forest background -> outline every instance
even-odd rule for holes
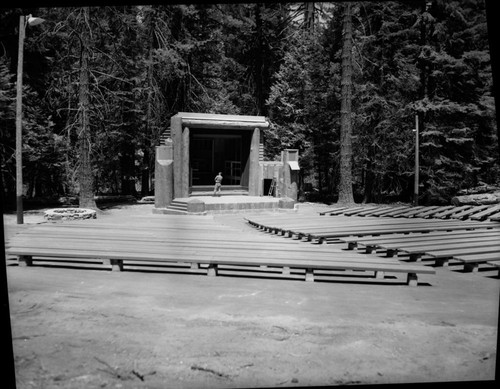
[[[153,191],[155,149],[170,123],[170,117],[180,111],[268,116],[271,126],[264,133],[266,159],[277,159],[282,148],[299,148],[302,183],[301,199],[336,202],[339,180],[342,30],[342,3],[296,2],[273,2],[269,3],[114,5],[90,7],[0,8],[0,159],[5,205],[15,208],[15,102],[19,15],[32,15],[46,19],[43,24],[26,28],[23,98],[23,172],[26,199],[55,198],[77,194],[82,163],[82,144],[87,147],[94,194],[151,195]],[[415,115],[420,117],[420,204],[448,204],[457,191],[483,183],[500,185],[500,166],[493,83],[485,5],[484,0],[416,1],[361,1],[352,3],[353,55],[352,149],[354,198],[358,202],[411,202],[414,191]],[[81,66],[88,68],[88,134],[81,129]]]

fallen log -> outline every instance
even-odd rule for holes
[[[456,196],[451,199],[451,203],[456,206],[467,205],[484,205],[495,204],[500,203],[500,191],[495,191],[497,192],[491,193],[473,194],[460,196]]]

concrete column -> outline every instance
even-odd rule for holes
[[[165,208],[173,201],[174,183],[173,158],[173,146],[172,141],[167,141],[166,145],[156,147],[155,172],[155,208]]]
[[[174,183],[173,198],[182,197],[181,192],[182,194],[182,120],[179,116],[175,116],[171,118],[171,132],[173,144],[173,177]]]
[[[285,192],[283,195],[290,198],[295,201],[297,201],[298,195],[298,171],[293,171],[288,163],[290,161],[294,161],[298,162],[298,154],[297,150],[290,150],[286,149],[283,154],[283,170],[284,186]]]
[[[190,129],[187,127],[185,127],[182,132],[182,188],[181,192],[182,194],[178,197],[189,197],[189,182],[190,170],[189,166],[190,154],[189,155],[190,147]]]
[[[251,142],[250,153],[249,157],[250,161],[249,180],[249,196],[259,196],[259,189],[260,185],[259,180],[260,171],[259,166],[259,156],[260,134],[260,129],[256,127],[253,131]]]

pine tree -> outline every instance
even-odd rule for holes
[[[352,159],[353,155],[352,148],[352,115],[351,111],[352,101],[352,39],[352,4],[346,1],[343,11],[343,35],[342,58],[341,89],[341,117],[340,140],[340,175],[338,203],[346,204],[350,204],[354,203],[352,180]]]

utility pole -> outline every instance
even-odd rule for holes
[[[419,189],[419,118],[417,113],[415,116],[415,129],[413,130],[415,133],[415,162],[414,183],[414,205],[416,206],[418,205]]]
[[[25,33],[25,16],[21,14],[19,21],[19,35],[18,58],[17,74],[16,95],[16,204],[17,224],[23,224],[23,187],[22,164],[22,92],[23,70],[23,57]]]
[[[37,25],[43,23],[45,19],[33,17],[30,13],[26,22],[25,15],[21,15],[19,21],[19,34],[18,55],[16,93],[16,149],[15,153],[16,157],[16,204],[17,224],[23,224],[23,185],[22,162],[22,98],[23,76],[23,67],[24,45],[25,33],[26,25]]]

